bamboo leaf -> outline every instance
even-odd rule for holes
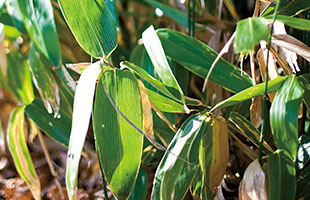
[[[132,125],[128,123],[120,113],[115,110],[114,106],[116,106],[123,115],[135,126],[141,130],[143,129],[143,113],[139,88],[137,81],[133,73],[128,70],[111,69],[105,71],[97,86],[95,104],[93,112],[93,124],[96,143],[96,147],[101,170],[104,174],[113,194],[119,199],[127,199],[134,187],[140,166],[143,146],[143,135],[138,132]],[[114,105],[110,102],[103,85],[103,80],[109,94],[109,95],[113,100]]]
[[[44,103],[46,110],[50,113],[52,113],[52,107],[56,114],[57,113],[59,112],[59,108],[60,100],[59,96],[58,87],[54,78],[50,71],[50,68],[46,67],[49,66],[48,62],[45,62],[44,57],[37,51],[35,46],[33,44],[30,49],[29,62],[31,69],[35,85]]]
[[[188,27],[188,19],[186,13],[183,12],[175,8],[165,4],[158,2],[160,1],[148,0],[143,0],[155,8],[159,8],[163,13],[171,18],[181,25],[186,28]],[[207,27],[201,24],[195,26],[197,30],[202,29],[208,29]]]
[[[277,15],[276,21],[280,21],[289,26],[297,29],[309,31],[310,29],[310,21],[309,19],[305,19],[293,17],[288,16],[284,15]],[[266,19],[270,22],[271,22],[273,15],[265,17],[265,19]]]
[[[237,53],[247,54],[248,52],[254,50],[254,46],[260,42],[262,40],[268,40],[269,36],[268,24],[266,20],[263,18],[248,18],[242,20],[238,22],[236,29],[236,36],[234,42],[234,48],[236,52]]]
[[[142,78],[153,86],[161,92],[167,96],[177,101],[179,101],[167,88],[162,82],[156,79],[152,76],[146,71],[142,68],[126,61],[120,63],[121,67],[126,68],[128,68],[132,70]]]
[[[188,70],[201,77],[204,78],[206,77],[214,60],[216,59],[217,53],[208,46],[201,42],[182,33],[175,31],[167,29],[158,29],[157,34],[163,46],[166,55],[184,67]],[[218,84],[224,88],[230,91],[234,92],[238,92],[252,86],[252,82],[248,75],[241,72],[237,67],[233,65],[221,58],[220,58],[210,76],[210,80]]]
[[[174,113],[185,113],[183,105],[158,93],[153,91],[154,90],[147,89],[146,90],[151,102],[161,111],[163,112]]]
[[[147,197],[148,188],[147,179],[147,174],[141,169],[140,169],[136,182],[135,186],[129,198],[129,200],[145,200]]]
[[[250,123],[247,119],[238,113],[236,112],[231,112],[231,113],[228,120],[230,122],[228,123],[233,123],[238,129],[240,133],[248,139],[254,144],[258,147],[259,147],[259,142],[260,134],[258,130],[254,127],[254,125]],[[267,155],[273,152],[273,150],[268,143],[265,142],[263,143],[262,152]]]
[[[279,149],[283,149],[290,153],[293,159],[296,160],[298,144],[298,118],[299,110],[304,90],[300,85],[296,77],[297,76],[288,76],[284,83],[278,91],[276,95],[270,110],[270,122],[274,137],[276,145]]]
[[[288,152],[281,150],[280,151],[276,151],[275,153],[269,155],[267,158],[268,173],[269,175],[268,182],[268,195],[269,199],[276,200],[288,200],[295,199],[296,182],[295,177],[295,173],[294,162]]]
[[[310,74],[305,74],[297,77],[300,84],[305,91],[304,92],[303,97],[303,101],[305,104],[309,112],[310,110]]]
[[[310,185],[310,167],[308,166],[300,172],[296,179],[296,199],[309,199],[310,197],[310,193],[309,189]]]
[[[154,136],[153,123],[153,119],[152,108],[151,103],[149,98],[145,87],[141,80],[138,80],[138,83],[141,95],[141,99],[143,115],[143,132],[147,134],[148,136],[154,140],[155,140]]]
[[[90,55],[96,58],[108,57],[111,53],[117,46],[117,34],[116,25],[114,20],[105,2],[103,1],[68,0],[58,0],[60,6],[67,23],[76,39],[82,48]]]
[[[8,132],[8,138],[9,148],[14,161],[14,163],[19,174],[25,181],[29,187],[33,195],[34,199],[39,200],[41,199],[41,192],[40,181],[35,171],[26,142],[28,138],[25,138],[24,125],[24,110],[25,106],[20,106],[15,108],[11,116]]]
[[[53,9],[50,1],[46,0],[18,0],[19,8],[23,18],[24,26],[26,27],[27,31],[39,50],[49,59],[54,66],[58,66],[60,63],[61,57],[60,53],[60,49],[58,39],[56,28],[54,20]]]
[[[163,199],[167,200],[172,199],[183,199],[193,179],[195,174],[198,169],[198,152],[200,140],[206,129],[209,123],[203,123],[206,117],[203,113],[202,115],[192,116],[187,119],[181,126],[169,145],[168,149],[161,161],[156,171],[153,186],[151,198],[155,200]]]
[[[21,101],[26,104],[30,104],[34,99],[33,87],[32,86],[31,79],[31,75],[30,71],[29,66],[26,61],[25,57],[18,52],[17,51],[13,51],[8,54],[7,53],[8,67],[8,83],[11,90],[16,97]]]
[[[302,169],[310,159],[310,137],[307,135],[303,135],[299,138],[298,142],[298,146],[297,161],[296,159],[297,165],[297,169]]]
[[[48,113],[44,107],[44,104],[41,99],[35,99],[32,103],[26,106],[25,111],[28,117],[30,117],[40,129],[41,129],[49,136],[58,142],[66,146],[70,145],[69,144],[70,133],[71,127],[71,117],[72,116],[67,113],[65,113],[63,109],[61,109],[58,115],[55,114],[57,113]]]
[[[223,118],[218,118],[214,116],[208,121],[209,125],[200,145],[199,154],[199,161],[202,172],[202,186],[201,198],[205,198],[210,199],[214,198],[215,193],[216,194],[225,173],[228,161],[229,154],[228,135],[228,128],[226,123]]]
[[[248,88],[222,101],[215,105],[212,109],[213,110],[230,106],[240,103],[255,97],[263,95],[264,91],[264,83],[262,83]],[[282,85],[284,81],[285,81],[287,77],[278,77],[268,82],[268,93],[273,92],[279,89]]]
[[[74,98],[73,112],[72,121],[72,126],[70,136],[69,146],[67,158],[66,175],[66,186],[69,199],[73,199],[76,197],[78,168],[82,150],[89,125],[92,109],[96,83],[97,78],[101,70],[101,65],[99,61],[84,69],[79,79]]]
[[[166,58],[166,56],[161,43],[157,35],[153,26],[151,26],[143,32],[142,37],[144,45],[151,60],[154,66],[154,68],[156,72],[159,76],[161,80],[167,87],[177,99],[181,100],[184,105],[184,109],[188,112],[188,108],[186,107],[184,94],[175,77],[170,67]]]

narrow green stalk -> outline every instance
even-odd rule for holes
[[[188,34],[191,35],[191,26],[192,28],[191,23],[191,0],[188,0],[188,9],[187,7],[188,13]]]
[[[262,105],[262,123],[260,133],[259,149],[258,154],[258,159],[261,164],[262,153],[262,149],[264,140],[264,137],[266,133],[266,129],[268,120],[267,101],[268,81],[268,72],[269,56],[271,44],[271,40],[274,26],[274,23],[276,19],[278,9],[281,2],[281,0],[278,0],[277,2],[273,16],[273,19],[270,31],[267,48],[268,49],[267,56],[265,75],[264,96],[263,94]]]
[[[106,186],[105,177],[103,173],[102,174],[102,183],[104,194],[104,199],[109,200],[107,187]]]
[[[194,37],[195,33],[195,17],[196,1],[194,0],[188,0],[188,35],[192,37]]]

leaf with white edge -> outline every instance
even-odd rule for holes
[[[24,116],[24,112],[25,106],[20,106],[15,108],[11,116],[8,132],[8,143],[10,151],[14,161],[15,166],[19,174],[25,181],[28,185],[33,195],[34,199],[39,200],[41,199],[41,192],[40,181],[35,171],[31,157],[28,149],[26,144],[27,138],[25,138]]]
[[[302,169],[310,159],[310,136],[306,135],[302,135],[299,139],[298,142],[298,146],[297,161],[296,159],[297,165],[297,169]]]
[[[298,116],[301,102],[304,90],[300,85],[296,77],[297,76],[288,76],[284,83],[278,91],[275,97],[270,110],[270,123],[273,134],[277,148],[286,150],[292,156],[294,160],[296,160],[298,145]]]
[[[239,132],[254,144],[258,147],[259,147],[259,141],[260,135],[259,131],[255,128],[253,124],[249,122],[246,118],[237,112],[231,112],[229,117],[228,122],[233,124],[237,127]],[[262,152],[267,155],[273,152],[273,150],[268,143],[264,141],[262,149]]]
[[[166,55],[164,51],[161,43],[159,39],[153,26],[151,26],[143,32],[142,37],[144,45],[157,73],[162,81],[172,93],[175,97],[182,101],[184,105],[184,109],[188,112],[189,112],[187,107],[185,104],[185,98],[182,90],[173,74],[173,73],[170,67],[166,58]]]
[[[49,59],[54,66],[59,66],[61,58],[60,52],[60,48],[56,29],[51,1],[45,0],[18,0],[19,8],[23,17],[24,26],[26,27],[27,31],[39,50]]]
[[[50,73],[50,68],[46,67],[50,64],[48,62],[44,62],[44,56],[43,56],[39,53],[34,45],[31,45],[29,58],[29,62],[31,69],[34,83],[44,103],[46,110],[50,113],[52,113],[51,107],[57,114],[59,111],[60,100],[59,96],[58,87],[54,78],[51,72]]]
[[[198,164],[198,153],[200,140],[206,129],[209,124],[204,122],[206,120],[207,116],[203,114],[195,116],[189,117],[181,126],[169,145],[169,146],[156,171],[154,180],[153,184],[152,195],[151,199],[163,199],[167,200],[172,199],[183,199],[186,192],[193,179],[196,172],[199,169]]]
[[[104,1],[69,0],[58,0],[60,7],[65,18],[67,23],[76,39],[82,48],[90,55],[96,58],[101,58],[108,57],[111,53],[117,46],[117,33],[115,21],[106,4]]]
[[[236,37],[234,41],[234,48],[237,54],[238,53],[243,53],[243,54],[247,53],[252,50],[254,50],[254,46],[260,42],[262,40],[268,40],[269,36],[268,23],[264,18],[248,18],[242,20],[238,22],[236,30]]]
[[[268,181],[268,199],[277,200],[288,200],[295,199],[296,185],[295,171],[294,162],[292,158],[287,151],[279,150],[271,154],[267,157],[268,175],[269,176]]]
[[[73,199],[76,197],[77,187],[77,182],[78,168],[82,150],[89,125],[91,114],[92,113],[93,99],[95,93],[95,89],[97,78],[101,70],[101,63],[98,61],[85,69],[82,73],[79,79],[74,98],[73,112],[72,121],[72,127],[70,136],[68,153],[66,171],[66,185],[69,199]]]
[[[260,165],[258,160],[256,159],[248,166],[244,174],[243,180],[241,182],[239,188],[239,199],[244,200],[248,199],[252,199],[267,200],[267,193],[265,185],[266,180],[265,174]]]

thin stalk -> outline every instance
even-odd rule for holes
[[[191,0],[188,0],[188,9],[187,7],[188,13],[188,33],[191,37],[191,26],[192,28],[191,23]]]
[[[260,133],[259,149],[258,154],[258,159],[261,164],[262,153],[262,149],[264,140],[264,136],[266,133],[266,129],[268,120],[267,101],[268,80],[269,75],[268,74],[268,67],[269,57],[271,45],[271,41],[274,25],[274,24],[277,14],[278,9],[281,2],[281,0],[278,0],[277,2],[273,16],[273,19],[270,31],[269,39],[267,49],[268,49],[267,54],[267,58],[266,65],[267,67],[265,71],[265,78],[264,93],[262,103],[262,123]]]
[[[40,130],[38,128],[38,138],[43,150],[43,152],[47,161],[48,167],[49,165],[50,172],[54,178],[55,182],[60,194],[61,198],[62,199],[64,200],[65,199],[64,195],[60,182],[58,180],[58,176],[56,172],[52,163],[52,161],[47,149],[46,146],[44,139]]]
[[[109,200],[107,186],[106,187],[105,177],[103,173],[101,173],[102,179],[102,183],[104,194],[104,199]]]

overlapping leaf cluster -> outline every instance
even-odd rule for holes
[[[117,63],[115,57],[123,46],[120,41],[123,36],[124,22],[118,20],[123,13],[113,1],[60,0],[56,1],[42,0],[10,0],[3,4],[0,30],[3,44],[22,38],[27,44],[20,48],[8,44],[0,56],[6,62],[1,62],[0,80],[1,88],[9,90],[21,104],[12,113],[8,130],[9,147],[18,172],[28,185],[35,199],[41,199],[40,181],[35,171],[27,145],[27,124],[40,134],[40,130],[67,148],[66,188],[69,199],[78,199],[78,173],[81,156],[88,153],[84,146],[87,133],[92,130],[106,198],[110,198],[107,192],[108,188],[116,199],[145,199],[147,191],[153,200],[183,199],[190,195],[197,199],[224,199],[223,192],[234,193],[226,186],[227,182],[238,190],[239,199],[282,199],[309,198],[309,164],[310,152],[309,148],[310,80],[309,69],[310,47],[286,33],[278,34],[274,28],[276,19],[282,26],[287,25],[293,34],[297,28],[309,37],[310,23],[309,3],[303,0],[287,1],[271,1],[266,5],[257,0],[254,15],[236,23],[233,46],[236,53],[241,53],[240,60],[249,57],[251,76],[235,65],[222,58],[207,44],[180,31],[161,28],[156,30],[153,26],[145,26],[141,32],[142,40],[137,37],[137,43],[125,61]],[[205,99],[193,82],[197,79],[207,77],[230,96],[214,103],[209,99]],[[152,0],[146,0],[143,5],[149,5],[158,9],[181,25],[181,31],[190,26],[187,15],[174,7]],[[219,22],[222,10],[216,12],[219,5],[217,1],[202,1],[201,6],[208,15],[208,21]],[[78,50],[68,49],[63,40],[71,38],[73,42],[69,46],[78,48],[76,43],[88,54],[90,63],[75,63],[71,66],[78,74],[65,67],[64,63],[79,61]],[[214,30],[207,28],[203,21],[194,24],[196,31],[208,31],[215,36],[220,33],[220,25]],[[238,19],[234,4],[229,0],[225,0],[224,4],[232,17]],[[57,32],[56,27],[72,30],[67,35]],[[255,54],[262,76],[255,74]],[[148,183],[153,172],[152,191],[148,191]],[[264,95],[263,106],[255,99]],[[239,165],[238,173],[232,169],[233,164]],[[288,59],[288,57],[300,56],[299,60]],[[247,163],[243,170],[240,161]],[[274,74],[264,75],[270,73],[273,65]],[[211,90],[207,83],[206,91]],[[247,155],[241,157],[238,152]],[[258,83],[259,77],[264,82]],[[219,92],[210,93],[217,96]]]

